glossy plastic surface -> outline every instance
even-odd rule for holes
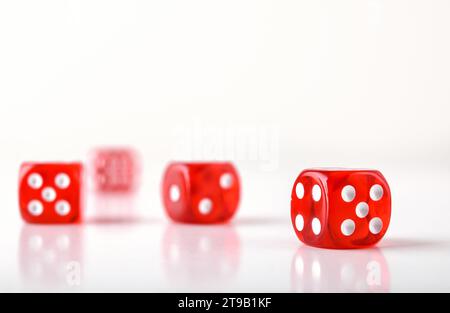
[[[19,205],[21,214],[24,220],[29,223],[47,224],[52,223],[56,224],[73,223],[79,222],[81,217],[82,195],[81,191],[82,183],[82,165],[79,163],[72,163],[68,164],[60,163],[24,163],[21,167],[19,181]],[[31,203],[37,203],[34,209],[30,209]]]
[[[162,196],[164,205],[167,213],[171,219],[178,222],[203,224],[222,223],[231,219],[238,209],[240,194],[240,182],[238,174],[233,165],[229,163],[172,163],[168,167],[164,175],[162,186]]]
[[[310,169],[302,172],[296,180],[292,190],[291,203],[291,218],[294,229],[299,239],[307,245],[324,248],[341,249],[350,249],[370,247],[374,245],[383,238],[390,224],[391,208],[391,194],[389,186],[382,174],[378,171],[360,169],[356,170],[348,169]]]

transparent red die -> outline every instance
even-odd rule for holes
[[[310,169],[304,171],[299,175],[294,184],[291,197],[291,216],[294,229],[299,239],[307,245],[324,248],[345,249],[364,248],[374,245],[383,238],[390,224],[391,208],[391,195],[389,186],[385,178],[378,170],[329,169]]]

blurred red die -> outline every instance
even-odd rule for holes
[[[137,187],[139,170],[138,159],[137,154],[134,150],[126,148],[105,148],[101,149],[98,149],[93,152],[92,163],[92,178],[96,190],[102,192],[131,192]]]
[[[162,184],[162,195],[163,201],[167,214],[175,221],[185,223],[206,224],[219,223],[223,223],[231,219],[237,211],[240,197],[240,180],[237,172],[235,168],[231,163],[222,162],[215,162],[213,163],[173,163],[169,165],[165,172]]]

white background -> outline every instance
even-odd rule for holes
[[[450,1],[261,1],[115,1],[0,1],[0,217],[0,291],[38,290],[195,291],[367,291],[366,266],[375,259],[383,270],[382,283],[373,291],[450,291],[450,206],[449,197],[450,179]],[[378,249],[332,255],[327,251],[306,248],[298,242],[289,223],[289,201],[292,182],[302,169],[313,166],[375,167],[384,173],[393,190],[393,218],[389,233]],[[91,149],[105,145],[128,145],[140,151],[143,166],[142,187],[135,199],[109,199],[107,205],[89,192],[87,209],[92,215],[110,214],[114,205],[114,223],[90,223],[77,227],[35,227],[22,224],[17,207],[17,176],[20,163],[26,160],[86,160]],[[164,215],[159,196],[160,179],[166,163],[172,159],[234,159],[243,179],[243,202],[233,225],[207,228],[172,225]],[[69,286],[65,273],[55,273],[58,266],[66,266],[68,261],[78,261],[82,275],[80,286]],[[205,269],[201,280],[198,267]]]

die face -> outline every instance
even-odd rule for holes
[[[193,164],[190,168],[190,188],[192,205],[191,210],[195,220],[201,223],[207,223],[224,222],[230,219],[234,214],[238,206],[239,198],[239,181],[237,173],[233,166],[228,163],[218,163],[214,164]]]
[[[299,239],[309,245],[319,247],[329,240],[329,234],[326,228],[328,217],[328,195],[326,187],[327,176],[320,173],[310,172],[303,172],[297,179],[294,185],[291,198],[291,216],[293,225]]]
[[[101,192],[128,192],[133,191],[136,185],[137,175],[137,160],[135,152],[130,149],[99,149],[94,152],[93,161],[93,179],[96,189]]]
[[[316,169],[304,171],[297,179],[292,194],[291,216],[294,228],[300,240],[311,246],[326,248],[347,249],[368,247],[377,243],[385,234],[390,223],[391,207],[391,196],[389,186],[381,173],[373,170]],[[299,191],[304,184],[304,197],[300,200]],[[321,194],[321,200],[317,202],[312,198],[319,193]],[[304,229],[300,229],[303,221]],[[315,186],[320,186],[320,192]],[[321,231],[317,231],[320,225]]]
[[[167,170],[163,182],[163,199],[166,210],[172,219],[179,222],[204,224],[219,223],[225,222],[232,218],[236,211],[238,206],[240,194],[240,186],[238,174],[234,167],[229,163],[178,163],[170,165]]]
[[[171,164],[167,169],[163,179],[162,194],[163,192],[162,199],[167,213],[172,220],[183,222],[194,222],[193,216],[190,214],[191,202],[191,198],[188,185],[190,181],[189,174],[189,170],[187,166],[183,164]]]
[[[26,163],[21,166],[19,184],[19,205],[21,214],[24,220],[30,223],[40,223],[44,224],[53,223],[76,223],[80,220],[81,195],[82,165],[78,163],[67,164],[47,163]]]
[[[368,247],[374,245],[384,237],[390,223],[391,209],[391,199],[390,188],[382,174],[377,171],[362,171],[352,172],[334,172],[330,177],[328,182],[329,188],[329,214],[330,234],[332,242],[339,243],[339,247],[350,248],[359,248]]]

